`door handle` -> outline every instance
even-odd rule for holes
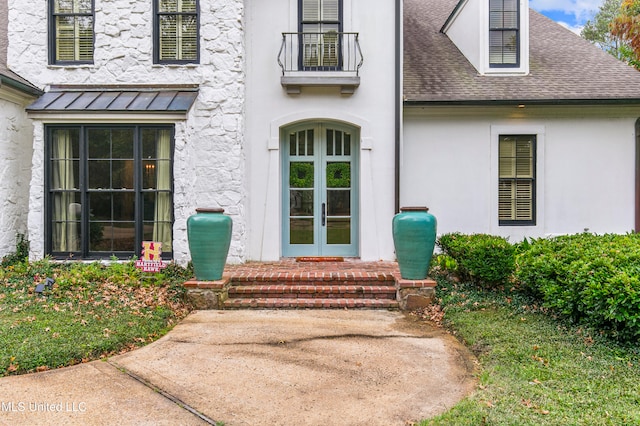
[[[325,226],[326,220],[326,204],[324,203],[322,203],[321,209],[322,207],[321,216],[321,222],[322,226]]]

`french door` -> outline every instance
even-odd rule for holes
[[[296,126],[288,129],[284,132],[283,151],[283,256],[358,256],[358,143],[357,130],[350,127],[327,123],[316,123]]]

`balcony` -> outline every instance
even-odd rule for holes
[[[282,70],[281,84],[286,88],[288,94],[300,94],[302,86],[321,87],[340,87],[342,94],[352,94],[360,83],[359,70],[363,62],[363,58],[358,39],[358,33],[328,31],[330,32],[305,32],[283,33],[282,43],[278,56],[278,63]]]

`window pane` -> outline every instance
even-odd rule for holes
[[[74,9],[73,8],[74,4],[74,0],[56,0],[54,3],[54,12],[57,13],[73,13]]]
[[[308,219],[303,219],[292,218],[290,221],[290,244],[314,244],[314,220],[310,218]]]
[[[112,163],[112,189],[134,189],[134,164],[133,160],[113,160]]]
[[[351,211],[350,206],[351,192],[350,190],[328,190],[327,193],[327,216],[351,216]]]
[[[51,189],[57,190],[64,189],[79,189],[79,133],[73,129],[56,129],[52,131],[52,138],[50,154],[51,159]]]
[[[160,59],[169,60],[174,60],[178,59],[177,38],[177,16],[160,16]]]
[[[111,131],[112,147],[112,158],[133,159],[134,142],[133,129],[116,129]]]
[[[127,192],[123,193],[114,193],[112,197],[113,201],[113,219],[117,221],[133,221],[135,218],[135,194],[132,192]]]
[[[157,177],[156,173],[157,167],[155,160],[143,160],[143,181],[142,185],[143,189],[156,189],[156,183]]]
[[[68,14],[73,13],[92,13],[92,4],[91,0],[55,0],[54,5],[54,13],[64,13]]]
[[[53,193],[52,202],[52,251],[57,252],[76,252],[80,250],[81,232],[81,213],[80,194],[71,192]]]
[[[506,64],[513,64],[517,63],[517,31],[502,31],[503,41],[503,58],[502,62]]]
[[[350,162],[328,162],[326,166],[326,180],[328,188],[351,188],[351,166]]]
[[[493,29],[498,29],[503,27],[503,16],[502,12],[490,12],[489,19],[490,17],[490,28]]]
[[[513,183],[509,181],[499,182],[499,220],[514,220],[515,218],[514,213],[513,198],[512,194]]]
[[[159,5],[159,12],[196,12],[196,0],[160,0]]]
[[[351,220],[348,218],[329,218],[327,221],[327,244],[351,244]]]
[[[302,156],[306,155],[306,136],[305,138],[306,133],[304,131],[298,133],[298,155]]]
[[[89,237],[89,251],[116,251],[135,252],[135,193],[115,193],[91,193],[89,199],[90,204]]]
[[[290,145],[289,154],[291,156],[296,156],[297,154],[297,142],[296,133],[291,133],[289,136],[289,147]]]
[[[88,138],[88,154],[89,158],[111,158],[111,154],[110,131],[107,129],[92,129],[87,132]]]
[[[314,190],[290,190],[290,216],[313,216],[314,212]]]
[[[115,252],[132,252],[135,244],[135,227],[133,222],[126,223],[110,222],[96,222],[92,221],[90,224],[90,233],[89,250],[95,252],[104,252],[108,253]]]
[[[79,17],[76,19],[77,25],[77,55],[76,60],[81,61],[91,61],[93,58],[94,43],[93,36],[93,17]]]
[[[195,16],[184,16],[180,18],[181,29],[178,35],[178,39],[180,42],[180,49],[181,47],[179,58],[183,60],[193,59],[197,59],[197,20]]]
[[[306,155],[311,156],[315,155],[314,154],[314,129],[310,129],[306,131],[307,135],[306,141],[307,140],[306,146],[307,148],[306,152]]]
[[[319,21],[321,15],[320,11],[320,7],[321,1],[319,0],[303,0],[302,5],[302,17],[303,21]]]
[[[111,193],[91,193],[89,200],[90,209],[89,211],[91,220],[112,220],[112,202]]]
[[[159,11],[162,12],[177,12],[178,10],[178,0],[160,0],[159,3]]]
[[[88,163],[88,179],[89,189],[111,189],[111,162],[108,160],[90,160]]]
[[[290,167],[289,186],[292,188],[314,188],[314,162],[291,162]]]
[[[327,156],[333,156],[334,154],[334,133],[332,130],[328,129],[327,128],[326,135]]]
[[[163,252],[172,252],[172,194],[168,192],[161,192],[157,193],[145,193],[143,201],[143,216],[144,220],[143,231],[143,240],[148,241],[161,242]]]

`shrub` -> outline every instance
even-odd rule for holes
[[[22,233],[16,236],[16,251],[3,257],[0,266],[5,267],[13,265],[24,262],[28,259],[29,253],[29,242]]]
[[[599,236],[585,233],[575,235],[535,240],[531,242],[529,249],[519,253],[516,259],[516,277],[523,287],[541,299],[545,306],[570,317],[575,321],[585,323],[607,331],[619,339],[632,341],[640,338],[640,234],[620,235],[605,235]]]
[[[441,235],[437,243],[444,254],[454,259],[457,265],[457,273],[463,278],[478,284],[490,286],[503,283],[510,278],[514,270],[515,247],[508,242],[505,238],[483,234],[464,235],[459,233]]]

